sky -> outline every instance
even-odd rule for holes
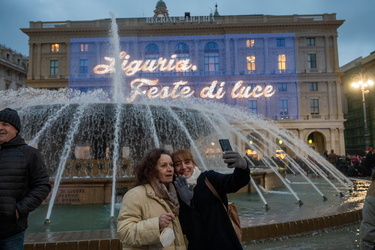
[[[185,12],[190,12],[192,16],[206,16],[215,11],[215,4],[218,4],[218,11],[220,15],[251,15],[255,14],[274,15],[311,15],[328,13],[329,14],[336,13],[337,20],[345,20],[338,30],[339,66],[342,66],[360,57],[365,57],[375,50],[375,0],[247,0],[191,0],[187,1],[175,0],[164,0],[170,16],[183,16]],[[28,57],[28,36],[22,32],[20,28],[29,28],[29,21],[64,21],[69,20],[73,21],[103,19],[112,17],[109,13],[113,12],[117,18],[148,17],[153,16],[153,11],[158,0],[37,0],[1,0],[0,17],[0,43]]]

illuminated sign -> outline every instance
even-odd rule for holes
[[[162,23],[197,23],[214,22],[214,16],[185,16],[187,17],[182,16],[180,17],[150,17],[146,18],[146,22],[147,24]]]
[[[110,39],[103,37],[81,38],[74,38],[70,39],[69,87],[85,92],[99,88],[111,94],[115,91],[123,91],[122,96],[129,102],[134,102],[142,98],[159,99],[200,98],[208,100],[213,100],[231,105],[240,106],[271,119],[298,119],[299,109],[299,93],[296,54],[296,42],[294,33],[262,33],[252,34],[201,35],[188,35],[141,37],[119,37],[120,49],[116,56],[112,54],[113,50]],[[207,18],[196,19],[189,17],[191,19],[149,19],[150,22],[199,21],[214,21]],[[113,75],[119,73],[125,78],[119,79]],[[113,87],[113,77],[120,86]],[[278,43],[279,39],[285,43]]]
[[[175,71],[178,72],[186,72],[189,70],[195,70],[198,68],[194,65],[190,64],[190,59],[176,60],[177,55],[172,55],[170,59],[162,58],[158,58],[158,60],[145,60],[147,61],[139,60],[134,60],[129,62],[130,56],[125,51],[121,51],[119,57],[122,61],[121,68],[126,76],[132,76],[139,72],[154,72],[158,70],[165,72]],[[109,62],[109,64],[101,64],[94,67],[93,71],[97,74],[102,74],[111,73],[115,72],[115,58],[111,57],[104,57],[105,60]]]
[[[169,98],[186,98],[192,96],[194,93],[190,86],[185,85],[189,83],[186,81],[181,81],[173,83],[173,87],[166,86],[162,87],[156,85],[160,80],[153,80],[141,78],[137,78],[130,83],[131,90],[130,97],[125,99],[129,102],[133,102],[137,96],[146,96],[149,98],[158,98],[162,99]],[[258,85],[252,90],[250,86],[246,87],[242,87],[243,81],[238,81],[235,85],[230,94],[232,98],[246,98],[253,97],[257,98],[261,96],[268,97],[272,96],[276,92],[271,85],[267,85],[264,89]],[[209,86],[203,88],[200,92],[200,97],[203,98],[215,99],[219,99],[223,98],[226,93],[223,89],[226,82],[220,82],[220,88],[214,94],[217,85],[217,81],[215,81]],[[151,88],[141,89],[146,86],[152,86]]]
[[[130,57],[125,51],[121,51],[119,57],[122,61],[121,64],[121,68],[126,76],[132,76],[139,72],[154,72],[158,70],[168,72],[172,71],[181,72],[186,72],[190,70],[197,70],[196,65],[190,64],[190,59],[176,60],[176,55],[172,55],[171,59],[161,58],[143,61],[144,60],[137,60],[129,61]],[[179,81],[172,84],[173,87],[166,86],[162,87],[157,86],[159,79],[153,80],[142,78],[138,78],[130,82],[131,91],[130,96],[126,100],[130,102],[134,101],[136,97],[144,95],[150,98],[186,98],[192,96],[195,92],[188,86],[184,86],[189,83],[186,81]],[[238,81],[234,86],[229,95],[233,98],[257,98],[262,96],[267,97],[271,97],[276,92],[271,85],[268,85],[264,88],[258,85],[253,88],[249,86],[243,86],[243,81]],[[226,93],[224,88],[226,83],[222,81],[219,85],[217,80],[214,80],[209,87],[204,87],[200,92],[199,96],[202,98],[216,99],[220,99],[224,97]],[[93,69],[94,74],[100,74],[115,73],[115,58],[111,57],[103,57],[110,64],[102,64],[96,65]],[[147,87],[147,89],[142,89],[142,87]]]

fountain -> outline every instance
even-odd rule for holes
[[[1,91],[0,106],[18,109],[22,122],[22,135],[28,143],[40,149],[53,181],[53,190],[49,198],[49,203],[43,208],[46,212],[43,239],[48,241],[52,232],[54,205],[58,203],[76,204],[91,203],[109,204],[108,220],[113,221],[109,225],[110,239],[116,239],[113,222],[118,199],[132,184],[132,165],[148,150],[155,147],[164,147],[170,150],[183,147],[191,149],[197,160],[199,166],[204,169],[213,169],[224,173],[230,171],[222,162],[218,139],[223,138],[230,138],[236,151],[245,152],[245,146],[257,153],[255,157],[246,157],[252,166],[252,175],[251,184],[239,193],[230,197],[238,204],[242,214],[241,221],[245,228],[244,240],[253,240],[279,236],[271,232],[271,227],[281,234],[290,234],[332,226],[337,218],[342,215],[348,223],[359,219],[358,207],[352,204],[359,204],[363,197],[354,201],[343,197],[350,196],[356,185],[317,153],[292,134],[271,121],[264,119],[245,110],[220,103],[191,98],[169,99],[153,99],[140,97],[131,103],[127,102],[126,89],[122,89],[123,81],[118,62],[112,75],[114,80],[113,94],[100,89],[84,92],[74,89],[46,90],[28,89]],[[297,215],[307,206],[320,202],[310,197],[318,197],[323,205],[333,199],[339,207],[343,203],[350,204],[338,215],[318,223],[312,218],[302,219]],[[274,194],[278,196],[287,194],[291,197],[290,206],[295,206],[294,227],[290,221],[279,220],[271,216],[274,205],[266,200]],[[253,200],[255,196],[260,198],[254,204],[263,204],[264,215],[255,219],[247,214],[249,207],[248,200]],[[112,13],[112,48],[116,59],[120,53],[117,32],[116,19]],[[273,153],[281,149],[271,138],[280,138],[291,153],[283,159],[275,158]],[[306,188],[298,191],[292,187],[298,185]],[[298,221],[304,221],[302,229],[298,229]],[[264,179],[270,176],[276,177],[266,183]],[[320,219],[328,214],[316,214]],[[292,173],[286,178],[286,169]]]

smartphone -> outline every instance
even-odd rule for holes
[[[228,151],[233,151],[233,150],[230,143],[229,139],[219,139],[219,142],[221,146],[223,152]]]

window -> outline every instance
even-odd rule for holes
[[[256,70],[256,62],[255,64],[256,57],[253,55],[248,56],[246,57],[247,65],[247,69],[248,71],[252,71]]]
[[[279,100],[279,114],[282,116],[284,116],[288,115],[288,100],[286,99],[283,99]]]
[[[79,68],[79,73],[82,74],[87,74],[88,72],[88,60],[86,59],[80,59],[79,64],[80,65]]]
[[[145,49],[145,59],[158,59],[159,57],[159,49],[158,45],[157,45],[153,43],[149,44],[148,44]]]
[[[58,60],[51,60],[50,63],[50,75],[57,75],[58,73]]]
[[[255,45],[255,40],[253,39],[248,39],[250,40],[246,40],[246,47],[249,48],[256,46]]]
[[[308,68],[311,69],[317,68],[316,58],[316,54],[308,54]]]
[[[219,58],[219,49],[217,44],[213,42],[210,42],[206,44],[204,48],[204,70],[207,72],[219,72],[220,67]]]
[[[315,46],[315,38],[306,38],[306,45],[309,46]]]
[[[286,56],[285,54],[282,54],[278,55],[278,69],[281,73],[282,72],[286,70]]]
[[[319,114],[319,99],[310,99],[310,113],[313,114]]]
[[[286,92],[287,90],[287,83],[279,83],[278,86],[278,91],[282,92]]]
[[[52,44],[51,47],[51,52],[59,52],[59,44]]]
[[[80,46],[80,51],[83,52],[87,52],[88,50],[88,44],[86,43],[81,43]]]
[[[283,38],[277,38],[276,41],[276,46],[279,47],[285,47],[285,39]]]
[[[177,58],[182,59],[189,59],[189,46],[187,44],[183,43],[180,43],[176,44],[176,45],[174,49],[174,54],[178,55],[177,56]]]
[[[309,85],[309,90],[312,91],[318,91],[318,83],[316,82],[310,82]]]
[[[5,81],[5,89],[10,89],[11,85],[11,82],[6,80]]]
[[[256,114],[257,114],[257,100],[249,100],[248,105],[249,110],[253,113]]]

